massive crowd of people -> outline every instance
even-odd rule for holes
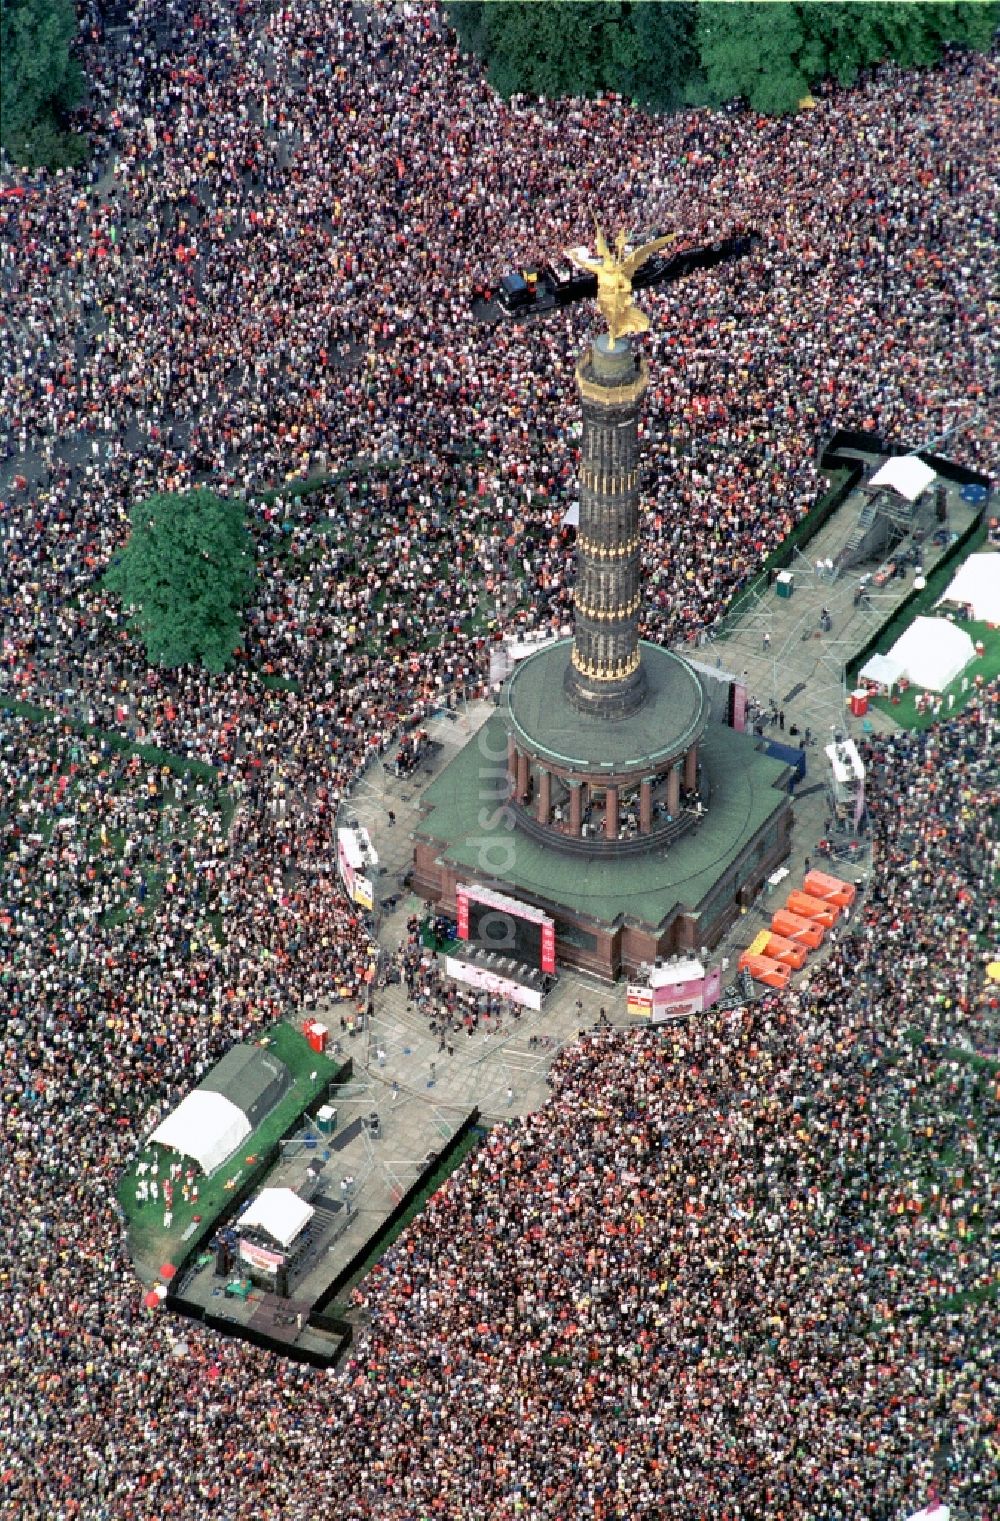
[[[509,268],[588,239],[592,209],[609,223],[675,228],[693,245],[752,227],[761,239],[748,257],[647,293],[651,383],[643,427],[651,638],[683,639],[709,624],[821,488],[816,445],[837,424],[922,444],[948,432],[948,453],[989,473],[998,463],[990,378],[999,338],[986,298],[999,209],[991,159],[996,60],[956,54],[933,72],[879,71],[856,91],[823,91],[814,111],[774,122],[737,110],[648,119],[623,102],[499,102],[432,7],[181,1],[137,8],[115,38],[86,10],[79,39],[90,88],[91,169],[22,181],[0,203],[0,606],[0,972],[5,1260],[0,1270],[5,1405],[0,1417],[3,1514],[105,1521],[237,1516],[250,1502],[261,1517],[643,1517],[897,1517],[937,1476],[970,1518],[997,1511],[997,1310],[985,1293],[996,1206],[996,1072],[969,1054],[985,1029],[984,949],[996,943],[997,685],[929,735],[872,745],[879,868],[861,920],[807,990],[653,1039],[601,1032],[561,1058],[547,1110],[497,1130],[394,1251],[364,1294],[374,1330],[342,1369],[323,1376],[146,1311],[115,1210],[116,1176],[152,1123],[231,1042],[365,980],[372,953],[365,924],[338,888],[334,836],[337,807],[359,771],[450,696],[485,689],[493,634],[563,626],[570,613],[577,403],[571,369],[594,317],[587,304],[523,325],[473,321],[472,295]],[[226,675],[152,670],[101,576],[143,494],[197,482],[247,499],[261,567],[243,649]]]

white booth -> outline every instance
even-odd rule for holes
[[[378,865],[379,857],[372,844],[367,830],[360,828],[352,829],[342,828],[337,831],[338,868],[348,894],[359,906],[369,910],[374,908],[374,888],[370,874]]]

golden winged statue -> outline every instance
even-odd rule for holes
[[[613,343],[623,335],[644,333],[650,326],[648,318],[632,300],[632,276],[651,255],[673,241],[679,234],[670,234],[653,239],[633,251],[625,258],[626,234],[624,227],[617,236],[613,253],[600,227],[595,218],[595,244],[599,259],[588,258],[580,249],[566,249],[565,254],[576,266],[596,275],[598,283],[597,299],[600,310],[608,325],[608,333]]]

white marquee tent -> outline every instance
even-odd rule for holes
[[[198,1087],[187,1094],[178,1107],[165,1118],[153,1133],[150,1140],[196,1161],[206,1176],[229,1158],[251,1132],[251,1126],[244,1112],[222,1094]]]
[[[960,568],[948,588],[942,601],[970,604],[972,615],[977,620],[1000,624],[1000,555],[992,552],[971,555]]]
[[[880,686],[891,689],[898,681],[903,672],[899,662],[886,655],[876,653],[862,666],[858,674],[860,679],[876,682]]]
[[[315,1213],[314,1208],[288,1187],[264,1188],[247,1207],[238,1220],[239,1229],[254,1227],[263,1231],[284,1248],[288,1247],[303,1230]]]
[[[891,489],[911,503],[936,479],[936,472],[916,455],[893,456],[872,476],[868,484],[870,488]]]
[[[889,652],[889,657],[913,685],[940,692],[958,677],[975,656],[973,642],[965,630],[944,618],[917,617]]]

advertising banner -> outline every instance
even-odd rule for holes
[[[374,893],[371,880],[364,875],[364,868],[378,866],[378,856],[373,848],[367,831],[363,829],[339,829],[337,833],[337,857],[340,874],[348,894],[354,902],[368,909],[373,909]]]
[[[469,903],[468,892],[460,887],[457,891],[457,934],[459,939],[467,941],[469,937]]]
[[[629,1016],[642,1017],[651,1017],[653,1013],[653,990],[646,986],[629,984],[627,988],[627,996],[626,1011]]]
[[[722,985],[722,970],[720,965],[707,971],[704,981],[702,1006],[705,1011],[711,1008],[718,1000],[721,995]]]
[[[732,690],[732,727],[739,732],[745,732],[746,728],[747,696],[747,686],[741,682],[734,682]]]
[[[261,1271],[272,1273],[285,1262],[285,1256],[279,1252],[271,1251],[245,1239],[241,1238],[239,1248],[239,1255],[242,1260]]]
[[[354,897],[355,867],[351,864],[346,836],[346,831],[338,831],[338,839],[337,854],[339,871],[349,896]]]
[[[467,884],[456,884],[456,895],[466,895],[469,900],[481,903],[531,923],[543,924],[548,917],[543,910],[494,889]]]
[[[554,975],[556,970],[555,949],[555,929],[553,920],[547,919],[542,922],[541,951],[541,968],[544,973]]]
[[[540,990],[523,985],[477,965],[446,956],[445,963],[446,974],[456,980],[477,988],[504,996],[524,1007],[539,1010],[542,1002]]]
[[[704,978],[690,980],[663,985],[652,990],[653,1010],[653,1022],[669,1018],[702,1011],[703,1006],[703,996]]]

